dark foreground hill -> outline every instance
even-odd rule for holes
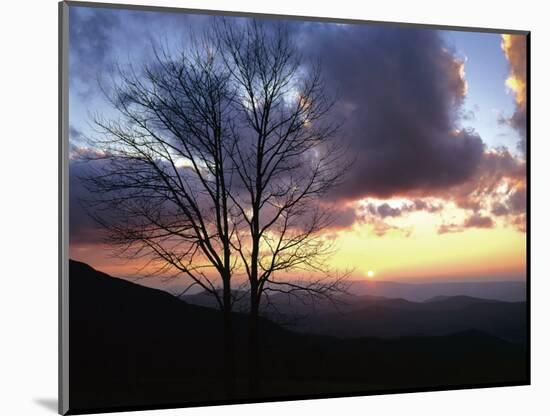
[[[238,353],[234,396],[226,398],[221,377],[223,365],[221,315],[213,309],[188,304],[163,291],[147,288],[97,272],[86,264],[70,261],[69,404],[73,412],[146,406],[164,406],[235,401],[367,393],[380,391],[437,388],[469,385],[522,384],[527,382],[526,349],[524,344],[508,342],[478,331],[467,331],[447,336],[431,337],[412,337],[395,340],[368,338],[346,339],[294,333],[263,319],[261,325],[263,363],[261,371],[262,379],[259,397],[249,398],[246,387],[246,315],[235,314],[235,329]]]

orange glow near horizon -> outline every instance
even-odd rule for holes
[[[409,236],[394,234],[381,237],[368,236],[365,227],[357,227],[351,232],[342,233],[338,236],[339,252],[332,260],[332,265],[337,268],[354,267],[357,274],[367,276],[371,268],[378,271],[377,280],[463,280],[501,277],[502,279],[513,278],[517,279],[525,277],[526,257],[526,241],[525,234],[509,228],[491,229],[473,229],[441,235],[435,234],[413,234]]]
[[[372,224],[356,224],[352,229],[342,230],[332,235],[337,248],[336,252],[328,261],[329,265],[336,270],[352,270],[353,277],[374,280],[396,281],[475,280],[485,279],[489,280],[524,279],[526,271],[526,237],[524,233],[510,227],[500,226],[489,229],[467,229],[456,233],[438,234],[433,227],[428,227],[427,214],[417,215],[414,231],[407,235],[397,232],[389,232],[382,236],[373,235]],[[88,263],[97,269],[115,276],[126,277],[139,275],[138,269],[143,266],[144,262],[130,262],[113,258],[109,254],[107,247],[97,246],[72,246],[70,254],[72,258]],[[290,273],[294,278],[300,276]]]

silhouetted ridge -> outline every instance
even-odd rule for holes
[[[520,341],[526,338],[527,320],[526,316],[527,306],[525,302],[506,302],[463,295],[449,296],[440,295],[421,302],[415,302],[400,298],[389,298],[367,295],[356,296],[351,294],[342,296],[338,299],[338,308],[328,301],[308,305],[294,299],[291,303],[286,295],[276,295],[271,297],[269,302],[276,307],[276,313],[271,309],[265,308],[263,313],[276,319],[282,323],[290,322],[287,328],[301,332],[351,338],[370,337],[399,338],[410,336],[440,336],[468,330],[479,330],[498,337],[514,341]],[[184,300],[190,303],[207,306],[214,306],[213,298],[203,292],[196,295],[184,296]],[[246,310],[246,297],[242,306],[242,310]]]
[[[223,387],[222,314],[214,309],[186,303],[163,291],[144,287],[97,271],[83,263],[71,261],[69,267],[70,312],[69,345],[70,408],[73,412],[132,406],[188,404],[228,400]],[[388,339],[364,337],[345,339],[321,335],[301,334],[289,331],[263,318],[261,322],[262,382],[263,389],[255,399],[337,394],[397,389],[450,387],[467,384],[526,383],[526,351],[524,344],[507,342],[484,332],[469,330],[447,336],[422,336]],[[247,315],[234,314],[234,331],[236,339],[237,362],[234,384],[234,400],[250,399],[247,386]]]
[[[357,295],[367,295],[380,296],[388,298],[402,298],[416,302],[422,302],[435,297],[443,296],[447,297],[462,296],[485,299],[513,302],[525,301],[527,292],[525,281],[490,281],[434,282],[416,283],[381,281],[352,281],[350,290]]]
[[[370,336],[377,337],[440,336],[470,330],[476,330],[516,342],[525,340],[527,328],[527,306],[525,302],[504,302],[474,298],[465,296],[454,296],[452,297],[439,297],[435,300],[424,302],[413,302],[391,299],[374,302],[358,302],[344,312],[326,312],[304,320],[298,328],[307,332],[344,337],[363,337]]]
[[[466,305],[476,303],[485,303],[502,302],[497,300],[484,299],[470,296],[463,295],[451,296],[446,296],[441,295],[430,298],[424,301],[424,303],[440,303],[444,302],[448,304]]]
[[[145,287],[141,285],[134,283],[124,279],[114,277],[93,268],[85,263],[71,260],[69,262],[69,274],[70,278],[69,283],[71,286],[75,285],[75,289],[80,290],[84,289],[91,290],[101,290],[103,296],[107,295],[107,290],[112,291],[123,292],[128,296],[134,297],[147,296],[154,296],[153,293],[169,302],[176,299],[171,295],[165,291],[157,289]],[[112,296],[116,293],[111,293],[108,295]]]

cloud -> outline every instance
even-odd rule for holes
[[[112,61],[110,55],[115,45],[116,40],[112,36],[114,31],[120,26],[119,14],[109,9],[76,7],[72,6],[69,8],[70,18],[70,33],[71,83],[78,82],[80,93],[89,93],[100,75],[110,72]]]
[[[521,232],[526,232],[526,213],[527,205],[526,182],[526,162],[520,158],[514,156],[505,148],[486,151],[476,172],[475,178],[461,185],[451,188],[439,196],[454,203],[458,208],[469,214],[462,224],[442,224],[439,228],[438,233],[458,232],[463,231],[469,228],[491,228],[496,225],[497,217],[504,224],[515,228]]]
[[[161,42],[173,47],[180,48],[186,44],[191,32],[200,31],[213,17],[203,15],[167,12],[146,12],[141,11],[80,6],[69,6],[70,17],[69,36],[71,69],[70,74],[71,87],[76,88],[83,99],[88,99],[91,95],[99,93],[97,81],[103,81],[106,76],[112,75],[115,65],[119,64],[123,66],[150,58],[153,52],[152,43]]]
[[[441,224],[438,228],[438,234],[443,234],[460,232],[464,231],[464,227],[461,226],[456,224]]]
[[[507,201],[509,206],[512,213],[524,213],[526,209],[526,205],[527,201],[526,192],[525,188],[521,188],[512,193],[509,197]]]
[[[464,227],[469,228],[492,228],[494,224],[492,218],[488,216],[484,216],[478,213],[476,213],[467,218],[464,223]]]
[[[377,201],[362,201],[352,204],[354,207],[354,223],[364,224],[368,224],[373,234],[379,237],[383,236],[390,232],[395,232],[407,237],[411,236],[413,231],[412,227],[407,227],[393,223],[392,219],[397,219],[408,214],[422,211],[430,213],[435,213],[443,210],[443,205],[438,203],[421,199],[416,199],[409,201],[390,201],[390,203]]]
[[[439,193],[440,198],[451,201],[460,209],[471,215],[470,225],[479,224],[483,222],[476,215],[482,211],[491,215],[494,224],[496,217],[502,218],[505,224],[512,226],[521,231],[525,231],[525,212],[527,203],[526,188],[526,161],[513,155],[506,148],[501,148],[485,152],[473,178],[463,184],[452,187],[445,191]],[[466,229],[468,224],[452,226],[445,225],[439,232],[457,232]]]
[[[436,204],[420,199],[416,199],[412,201],[402,203],[398,206],[393,206],[386,202],[377,205],[376,203],[370,202],[366,205],[365,210],[366,214],[378,217],[382,219],[399,217],[406,214],[418,211],[425,211],[431,213],[440,212],[443,208],[441,204]]]
[[[102,242],[104,236],[96,223],[87,213],[82,202],[85,199],[90,199],[90,195],[84,186],[81,177],[91,174],[90,166],[86,163],[72,161],[69,165],[69,222],[69,239],[71,245],[86,244],[97,244]]]
[[[506,81],[506,86],[514,93],[516,106],[514,113],[510,118],[504,120],[517,131],[520,136],[519,148],[525,153],[526,147],[526,103],[527,85],[526,81],[527,71],[526,67],[527,63],[526,41],[526,36],[522,35],[517,35],[503,34],[501,46],[508,61],[509,65],[509,75]]]
[[[78,141],[83,135],[81,131],[79,129],[72,125],[70,125],[69,128],[69,141],[73,142],[74,141]]]
[[[490,216],[483,215],[479,213],[474,213],[466,218],[462,224],[457,224],[453,223],[447,224],[445,223],[440,225],[438,229],[438,234],[455,233],[464,231],[469,228],[473,228],[484,229],[493,228],[495,224],[493,220]]]
[[[527,220],[526,213],[524,213],[519,215],[511,217],[509,221],[510,225],[514,226],[518,231],[526,233],[527,229]]]
[[[503,218],[506,223],[511,226],[522,232],[526,232],[526,220],[527,200],[526,189],[523,185],[508,192],[505,197],[500,201],[493,203],[491,211],[492,214],[497,217]]]
[[[327,208],[331,218],[330,229],[347,229],[351,227],[358,219],[356,208],[351,206],[347,206],[341,207],[332,206]]]
[[[481,209],[519,228],[525,228],[525,192],[519,192],[525,185],[525,162],[514,157],[506,149],[486,150],[481,139],[474,131],[460,128],[460,121],[473,117],[474,113],[465,113],[462,104],[468,88],[464,71],[464,63],[446,46],[438,31],[421,29],[358,25],[334,25],[295,22],[290,26],[302,54],[316,61],[321,56],[321,68],[330,96],[338,98],[334,110],[334,121],[343,121],[339,136],[348,144],[356,162],[345,183],[336,190],[327,203],[335,205],[333,229],[349,228],[356,222],[370,221],[377,236],[397,228],[383,221],[417,211],[438,212],[443,208],[422,198],[429,196],[454,201],[458,207],[468,211],[469,216],[463,224],[446,224],[446,232],[460,231],[469,227],[494,224],[494,219],[478,214]],[[83,83],[95,81],[98,72],[106,73],[119,49],[147,45],[146,27],[160,28],[169,26],[167,18],[145,18],[143,12],[131,18],[108,10],[71,7],[71,53],[72,63],[71,74]],[[510,63],[510,78],[525,80],[525,41],[523,36],[503,43],[503,48]],[[514,91],[517,109],[509,123],[523,133],[523,147],[525,138],[525,111],[525,83],[511,81],[506,83]],[[411,200],[401,205],[384,203],[368,206],[368,212],[373,218],[368,220],[349,202],[366,197],[390,198],[403,195]],[[169,31],[157,32],[175,34],[174,26],[187,28],[182,20],[174,21]],[[71,126],[71,139],[82,136],[75,126]],[[509,188],[504,195],[497,192],[504,180]],[[86,238],[91,235],[84,226],[77,234]],[[188,21],[198,28],[203,22],[194,17]],[[520,42],[523,38],[523,59]],[[76,209],[75,218],[82,214]]]
[[[473,177],[464,183],[439,192],[438,195],[443,198],[454,202],[459,208],[476,211],[486,208],[487,201],[494,199],[501,199],[502,195],[499,194],[499,190],[504,186],[508,189],[516,189],[525,186],[526,165],[524,161],[514,156],[505,148],[489,150],[484,153]]]
[[[320,28],[315,25],[309,25],[310,34],[302,35],[300,43],[305,51],[313,57],[322,56],[321,67],[330,95],[338,97],[335,109],[336,117],[342,121],[341,135],[350,145],[350,152],[357,158],[345,184],[335,191],[333,198],[351,200],[367,196],[386,197],[443,189],[464,182],[471,178],[482,158],[484,146],[480,137],[474,131],[457,128],[458,120],[467,85],[464,76],[464,62],[455,57],[445,45],[438,31],[406,28],[393,28],[386,26],[366,26],[362,25],[338,26],[331,25]]]
[[[441,211],[444,207],[440,204],[435,204],[419,199],[415,199],[410,207],[409,205],[409,211],[426,211],[430,213],[433,213]]]
[[[501,202],[496,201],[493,205],[491,211],[492,214],[496,216],[503,216],[508,214],[509,210],[507,206]]]
[[[372,233],[373,233],[378,237],[382,237],[389,233],[389,232],[393,232],[398,233],[407,238],[411,236],[412,230],[409,228],[405,228],[396,226],[383,221],[377,220],[368,222],[371,226]]]
[[[402,215],[402,210],[399,208],[391,207],[388,203],[384,203],[378,206],[371,204],[368,205],[368,210],[370,214],[376,215],[382,218],[391,217],[397,217]]]

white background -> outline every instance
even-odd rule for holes
[[[0,278],[0,415],[53,415],[57,396],[57,56],[57,5],[55,0],[3,1],[1,14],[0,85],[1,124],[0,135]],[[227,416],[323,414],[446,415],[550,415],[550,350],[549,323],[550,286],[548,273],[549,189],[548,182],[550,161],[547,125],[550,119],[548,81],[550,75],[549,38],[550,26],[544,1],[511,1],[465,0],[458,2],[413,0],[372,2],[352,0],[323,1],[319,0],[273,0],[263,3],[251,0],[135,1],[141,4],[269,13],[517,29],[532,31],[532,309],[532,386],[368,397],[143,412],[134,414],[161,415],[222,415]]]

